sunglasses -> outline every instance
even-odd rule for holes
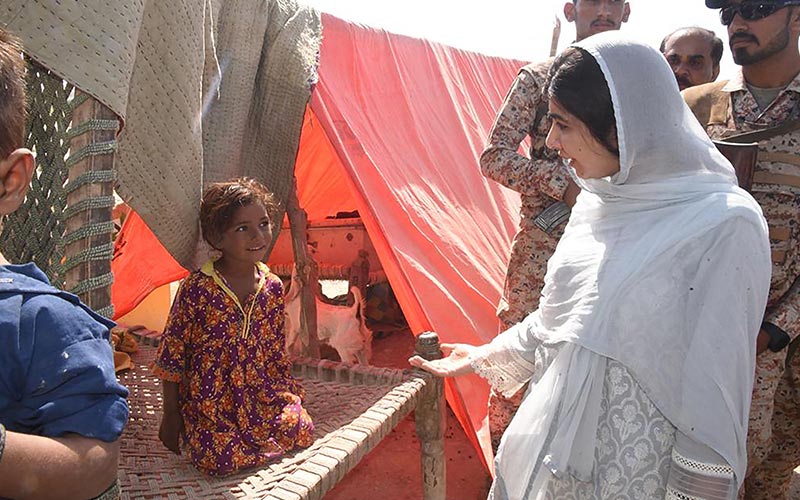
[[[782,8],[792,5],[800,5],[800,0],[794,1],[777,3],[773,2],[745,2],[738,4],[732,4],[720,10],[720,19],[722,24],[726,26],[730,25],[737,12],[744,20],[751,21],[759,20],[771,15]]]

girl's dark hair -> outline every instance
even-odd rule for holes
[[[619,150],[616,144],[616,122],[609,88],[604,75],[597,61],[585,50],[575,47],[567,47],[554,61],[549,70],[547,82],[544,88],[548,99],[555,99],[565,110],[585,124],[593,137],[601,143],[608,151],[618,156]]]
[[[202,236],[215,249],[225,230],[229,228],[232,218],[238,208],[247,206],[254,202],[262,203],[272,221],[277,212],[278,206],[272,193],[261,183],[251,178],[244,177],[225,182],[214,183],[208,186],[202,197],[200,212],[200,220]]]

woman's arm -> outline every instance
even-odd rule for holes
[[[559,348],[545,346],[534,337],[532,331],[533,326],[526,319],[495,338],[492,342],[479,346],[464,344],[441,344],[442,350],[448,357],[431,361],[415,356],[409,359],[410,364],[441,377],[452,377],[473,373],[477,373],[488,381],[497,392],[510,396],[520,389],[529,380],[536,381],[542,375]]]
[[[699,498],[711,500],[725,500],[735,497],[737,489],[733,468],[718,454],[708,447],[694,440],[678,430],[673,450],[667,485],[667,498],[676,498]]]
[[[478,348],[467,344],[452,344],[442,343],[441,347],[444,353],[448,354],[448,356],[440,359],[432,360],[427,360],[419,356],[414,356],[408,360],[411,365],[429,372],[440,377],[453,377],[468,374],[474,372],[471,362],[470,354]]]
[[[116,481],[119,453],[119,442],[115,441],[110,443],[73,434],[55,438],[37,436],[7,431],[5,447],[0,460],[0,496],[17,499],[88,499],[99,495]]]

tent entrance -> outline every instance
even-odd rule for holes
[[[373,338],[381,338],[391,333],[408,329],[408,324],[387,278],[365,226],[356,211],[339,213],[324,219],[308,222],[306,233],[311,254],[319,269],[319,292],[317,296],[321,301],[338,305],[352,305],[352,300],[348,295],[351,284],[359,286],[365,303],[365,319],[367,326],[373,333]],[[290,296],[291,278],[294,260],[290,228],[286,222],[268,259],[269,268],[284,280],[285,287]],[[331,357],[331,350],[322,350],[323,357]]]
[[[307,232],[308,243],[314,250],[314,258],[319,265],[321,279],[348,279],[347,270],[359,257],[360,252],[365,253],[369,264],[369,283],[386,282],[386,276],[364,225],[357,213],[347,212],[345,217],[334,217],[308,223]],[[273,272],[283,277],[290,276],[294,260],[290,228],[286,222],[282,228],[274,248],[268,259],[268,263]]]

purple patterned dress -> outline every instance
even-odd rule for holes
[[[174,301],[152,370],[160,378],[180,384],[179,403],[184,423],[183,446],[198,469],[211,475],[223,475],[271,461],[296,447],[309,447],[313,441],[313,422],[302,405],[304,390],[290,374],[291,365],[284,353],[284,306],[282,282],[263,265],[258,266],[261,275],[257,289],[242,305],[209,261],[202,269],[191,274],[184,280]]]

